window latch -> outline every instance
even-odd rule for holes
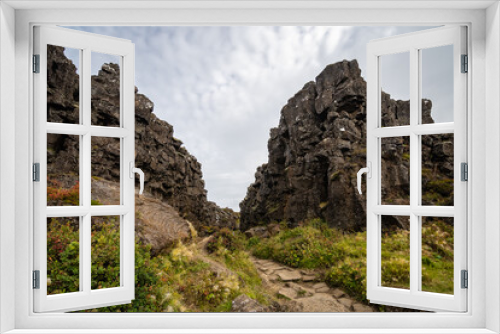
[[[367,162],[367,167],[363,168],[360,169],[357,173],[357,187],[359,194],[362,194],[361,185],[362,174],[366,173],[367,174],[367,178],[371,178],[371,162]]]
[[[134,167],[134,163],[132,160],[129,164],[129,175],[131,179],[135,179],[135,173],[139,174],[140,180],[140,186],[139,195],[141,195],[143,194],[144,186],[144,173],[141,169],[137,168]]]

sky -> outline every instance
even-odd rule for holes
[[[256,168],[267,161],[267,144],[270,128],[278,126],[281,109],[294,94],[308,82],[313,80],[327,65],[346,59],[357,59],[364,76],[366,65],[366,44],[371,40],[426,29],[430,27],[392,27],[374,26],[370,27],[282,26],[144,27],[68,27],[74,29],[131,40],[135,44],[136,60],[136,85],[141,93],[149,97],[155,103],[154,114],[173,125],[175,137],[183,141],[185,147],[201,164],[209,199],[221,206],[239,211],[239,203],[245,197],[247,188],[253,181]],[[423,90],[433,101],[433,109],[439,109],[444,111],[436,116],[436,121],[450,121],[450,93],[439,80],[449,81],[450,61],[444,61],[440,51],[426,55],[428,65],[423,70]],[[390,66],[383,66],[382,88],[396,99],[408,99],[409,89],[406,83],[410,81],[404,74],[409,63],[402,57],[397,57],[390,62]],[[92,73],[96,74],[103,62],[116,61],[105,55],[93,55]],[[432,73],[437,69],[439,74]]]

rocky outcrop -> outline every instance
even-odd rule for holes
[[[155,256],[161,253],[169,250],[180,241],[186,242],[191,240],[197,236],[197,232],[189,221],[180,217],[176,209],[146,192],[140,196],[136,193],[135,200],[135,235],[138,240],[144,244],[150,245],[151,249],[151,254]],[[92,179],[92,200],[101,202],[103,199],[110,204],[119,203],[120,195],[120,190],[117,182],[96,179]]]
[[[242,294],[233,300],[232,303],[231,312],[248,312],[252,313],[257,312],[265,312],[265,308],[259,303],[255,300],[251,298],[244,294]]]
[[[364,230],[366,223],[366,195],[359,195],[356,190],[356,172],[366,165],[366,85],[356,60],[344,61],[327,66],[317,77],[315,81],[307,83],[282,109],[278,127],[271,129],[268,144],[268,162],[257,169],[254,183],[248,187],[246,198],[240,203],[241,228],[245,230],[252,226],[278,221],[286,221],[292,226],[309,219],[318,218],[326,220],[330,226],[334,226],[346,231]],[[423,204],[433,204],[453,200],[453,190],[448,187],[453,176],[453,135],[423,136],[422,150],[426,156],[423,160],[423,183],[424,187]],[[401,137],[383,139],[382,144],[382,199],[385,204],[398,204],[409,199],[409,139]],[[392,100],[388,93],[382,93],[382,126],[409,125],[409,101]],[[422,100],[422,116],[425,123],[433,123],[431,115],[432,102],[428,100]],[[390,226],[407,227],[407,220],[400,217],[385,217]]]
[[[154,103],[143,94],[139,94],[136,87],[135,95],[136,147],[136,165],[145,172],[145,191],[176,209],[181,217],[190,221],[200,230],[205,226],[216,227],[233,227],[238,216],[232,210],[219,208],[215,203],[208,201],[200,163],[187,151],[182,142],[174,137],[173,127],[168,123],[160,119],[153,113]],[[79,78],[74,64],[64,56],[62,47],[48,46],[48,74],[47,115],[49,121],[79,124]],[[91,78],[91,125],[120,126],[120,70],[118,64],[103,64],[99,72]],[[48,171],[59,174],[74,174],[78,172],[78,138],[74,136],[50,135],[48,143]],[[92,161],[93,177],[115,182],[119,181],[120,166],[119,153],[119,140],[101,137],[92,140]]]

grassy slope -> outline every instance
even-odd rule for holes
[[[304,225],[293,229],[284,228],[278,235],[268,239],[251,238],[248,243],[249,250],[257,257],[269,259],[297,268],[320,268],[325,270],[325,279],[330,286],[341,287],[353,296],[362,301],[366,301],[366,232],[345,234],[333,228],[329,228],[321,220],[313,220]],[[453,293],[453,227],[437,220],[425,225],[422,232],[423,248],[423,268],[422,285],[425,291],[448,293]],[[409,232],[400,230],[384,234],[382,246],[382,281],[384,286],[409,288]]]

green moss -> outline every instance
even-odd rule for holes
[[[425,189],[428,191],[437,193],[443,196],[450,196],[454,189],[454,180],[452,179],[444,179],[440,180],[436,180],[428,182],[425,185]]]
[[[340,175],[342,174],[342,171],[336,171],[330,175],[330,180],[332,181],[336,181],[340,179]]]
[[[280,205],[278,202],[277,204],[270,206],[267,207],[267,211],[270,215],[271,214],[279,210],[280,209]]]

